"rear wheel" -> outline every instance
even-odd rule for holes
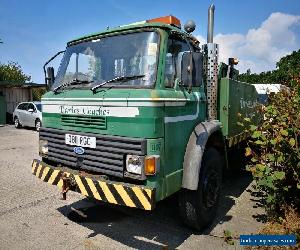
[[[38,118],[35,123],[35,127],[36,131],[40,132],[38,131],[40,131],[40,126],[41,128],[42,124],[41,122]]]
[[[216,214],[219,202],[222,180],[222,167],[221,158],[219,152],[214,148],[207,148],[204,153],[201,166],[198,186],[198,190],[182,190],[179,196],[179,207],[181,216],[185,224],[192,228],[197,230],[201,230],[212,222]]]
[[[20,128],[21,126],[20,122],[18,117],[16,117],[15,116],[14,121],[15,128]]]

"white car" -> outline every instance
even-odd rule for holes
[[[41,126],[42,126],[42,107],[40,102],[21,102],[16,108],[13,113],[13,117],[15,126],[16,128],[20,128],[21,126],[34,127],[35,127],[36,131],[39,131]]]

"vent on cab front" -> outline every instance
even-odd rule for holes
[[[62,125],[72,127],[86,127],[102,129],[106,129],[106,117],[100,116],[96,116],[76,115],[67,115],[63,114],[62,113],[61,118]]]

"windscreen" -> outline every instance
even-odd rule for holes
[[[136,79],[129,79],[125,81],[114,81],[105,86],[133,86],[148,87],[154,84],[156,79],[159,35],[155,32],[137,32],[105,37],[73,45],[68,47],[63,58],[54,83],[53,88],[57,86],[74,80],[87,81],[92,83],[73,86],[68,86],[71,88],[82,88],[91,87],[118,77],[126,76],[143,76]]]

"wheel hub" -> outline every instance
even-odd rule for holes
[[[209,209],[216,205],[218,199],[218,195],[220,187],[219,178],[217,171],[210,171],[206,176],[205,181],[204,179],[203,198],[204,207],[207,209]]]

